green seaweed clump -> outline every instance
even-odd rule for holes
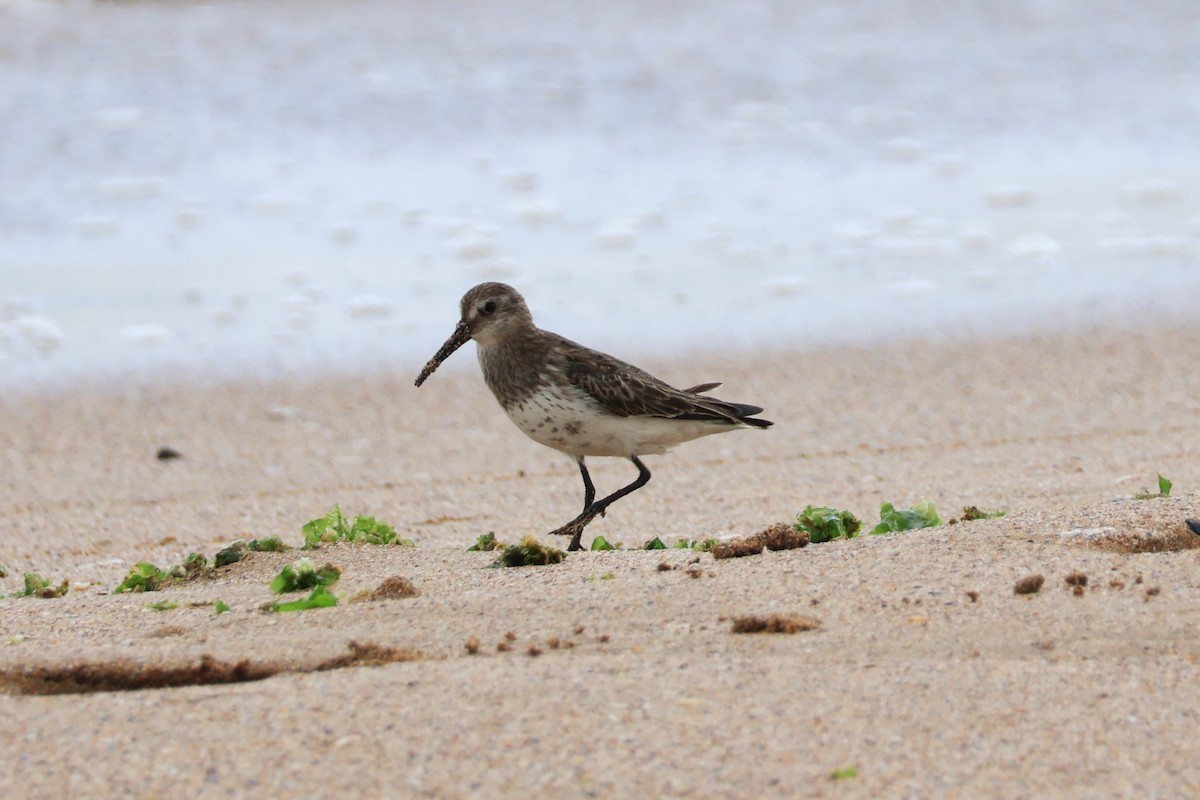
[[[153,564],[148,562],[138,562],[130,571],[122,582],[114,589],[114,593],[156,591],[166,584],[175,582],[179,578],[169,572],[158,568]]]
[[[1134,499],[1139,500],[1145,500],[1169,497],[1173,484],[1174,483],[1160,474],[1157,479],[1159,489],[1158,493],[1151,493],[1145,490],[1134,495]]]
[[[696,552],[704,553],[711,552],[713,547],[717,545],[719,540],[714,538],[699,540],[689,540],[685,538],[677,541],[673,546],[676,549],[690,549]]]
[[[246,543],[246,549],[253,552],[285,552],[290,549],[278,536],[272,536],[259,539],[253,539]]]
[[[476,543],[468,548],[466,552],[488,552],[499,549],[501,549],[505,546],[497,540],[494,532],[490,531],[485,534],[482,534],[477,537]]]
[[[276,594],[306,590],[319,586],[331,585],[339,580],[341,572],[339,568],[331,564],[326,564],[318,569],[310,559],[302,558],[291,564],[285,565],[279,574],[271,581],[270,588]]]
[[[213,561],[213,567],[218,568],[239,562],[244,558],[247,551],[247,547],[244,541],[239,539],[231,543],[226,547],[215,554]]]
[[[860,533],[862,522],[850,512],[828,507],[815,507],[809,504],[798,516],[794,526],[797,532],[807,534],[811,543],[821,543],[839,539],[848,539],[856,537]]]
[[[59,598],[65,595],[69,588],[69,581],[64,579],[58,586],[54,586],[52,582],[35,573],[25,572],[24,577],[24,590],[18,596],[32,596],[47,599]]]
[[[542,545],[532,536],[526,535],[521,540],[519,544],[506,547],[494,565],[498,567],[513,567],[546,565],[559,563],[567,556],[564,552],[555,548]]]
[[[976,506],[972,505],[963,507],[961,521],[965,522],[983,519],[988,519],[999,518],[1005,516],[1007,512],[1002,509],[994,511],[988,511],[982,510]]]
[[[317,585],[308,597],[294,601],[273,603],[265,607],[265,610],[272,612],[287,612],[307,610],[317,608],[324,608],[336,606],[338,602],[336,595],[325,585]]]
[[[909,509],[895,509],[892,503],[884,502],[881,506],[881,521],[870,533],[877,535],[892,532],[912,530],[935,527],[941,524],[941,520],[933,504],[929,502],[920,503]]]
[[[323,517],[312,520],[304,525],[302,529],[305,541],[304,549],[313,549],[324,543],[342,541],[381,545],[416,546],[412,540],[400,538],[393,527],[370,516],[355,516],[351,522],[340,510],[340,506],[336,505],[331,511]]]
[[[172,568],[172,574],[185,579],[191,579],[207,574],[211,568],[206,558],[200,553],[194,552],[187,555],[180,566],[182,570],[183,576],[178,576],[179,568]]]

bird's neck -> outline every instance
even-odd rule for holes
[[[540,386],[546,362],[546,346],[536,328],[516,331],[495,342],[477,342],[477,354],[486,383],[503,406],[522,401],[536,392]]]

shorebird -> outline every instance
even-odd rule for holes
[[[537,327],[522,296],[511,286],[489,281],[471,288],[460,301],[461,317],[453,333],[421,371],[414,384],[419,388],[441,363],[468,341],[474,338],[485,381],[512,422],[534,441],[563,453],[576,462],[584,483],[584,504],[581,514],[549,534],[572,537],[568,550],[580,550],[583,529],[613,503],[646,485],[652,475],[638,456],[665,453],[674,446],[704,436],[744,428],[766,429],[774,423],[755,416],[764,410],[757,406],[727,402],[703,395],[722,384],[709,382],[681,391],[630,364]],[[627,458],[638,468],[638,477],[630,484],[597,501],[594,486],[585,463],[586,456]]]

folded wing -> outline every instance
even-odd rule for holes
[[[571,383],[609,412],[619,416],[648,416],[684,420],[694,420],[766,428],[772,425],[771,421],[753,418],[764,410],[758,406],[727,402],[699,394],[721,385],[716,383],[698,385],[689,390],[679,390],[638,368],[610,356],[575,345],[566,352],[563,368]]]

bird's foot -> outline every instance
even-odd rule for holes
[[[577,551],[582,549],[581,537],[585,527],[599,515],[603,516],[603,510],[597,510],[590,508],[570,522],[552,531],[547,535],[571,536],[571,541],[568,547],[568,551]]]

